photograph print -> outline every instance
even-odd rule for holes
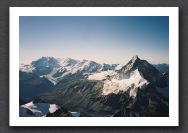
[[[169,88],[169,68],[171,67],[169,61],[169,16],[115,16],[110,16],[19,16],[19,71],[19,100],[19,117],[111,117],[123,117],[123,119],[130,117],[153,117],[169,117],[169,90],[174,88]]]

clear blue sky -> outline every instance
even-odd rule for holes
[[[148,60],[151,63],[168,63],[169,57],[169,18],[164,16],[139,16],[141,17],[133,16],[95,16],[97,17],[89,16],[74,16],[71,17],[69,16],[56,17],[52,16],[47,17],[45,16],[21,16],[20,19],[20,33],[19,31],[20,39],[20,63],[29,63],[34,60],[43,56],[50,56],[63,58],[64,57],[69,57],[77,59],[84,59],[93,60],[100,63],[106,62],[107,63],[121,63],[125,64],[133,55],[138,55],[140,58]]]

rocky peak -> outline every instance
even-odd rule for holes
[[[126,77],[124,78],[129,77],[130,74],[137,69],[138,69],[138,71],[142,74],[144,78],[151,82],[156,82],[161,76],[161,74],[155,67],[145,60],[141,60],[137,55],[135,56],[133,56],[131,60],[123,67],[118,71],[122,77],[122,78],[124,77]]]
[[[134,62],[134,61],[139,60],[141,59],[137,56],[139,55],[134,55],[131,60]]]

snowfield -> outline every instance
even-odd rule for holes
[[[95,73],[91,75],[89,75],[88,79],[91,80],[101,80],[105,79],[109,76],[113,76],[117,74],[116,72],[112,70],[107,70],[109,71],[104,71],[97,73]]]
[[[121,91],[128,91],[126,90],[131,89],[130,92],[130,96],[132,97],[136,97],[137,92],[137,88],[143,89],[141,88],[143,88],[150,83],[145,79],[142,76],[138,70],[137,68],[136,70],[132,72],[130,77],[128,78],[121,79],[117,79],[115,75],[119,74],[113,71],[106,71],[98,73],[93,74],[88,77],[88,80],[102,80],[107,79],[104,82],[103,91],[103,95],[107,95],[111,93],[115,93],[116,94]],[[112,77],[112,80],[110,77],[108,80],[107,76]]]

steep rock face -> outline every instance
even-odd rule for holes
[[[141,60],[138,56],[133,56],[133,58],[123,67],[117,72],[120,73],[121,77],[124,78],[125,78],[130,75],[131,72],[137,69],[138,69],[138,70],[145,79],[152,83],[156,83],[160,78],[162,75],[156,68],[145,60]]]

